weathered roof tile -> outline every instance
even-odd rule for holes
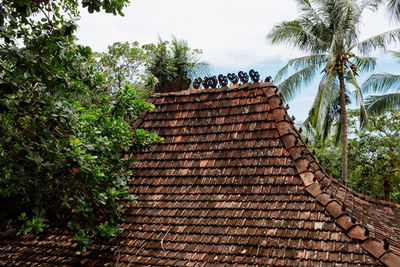
[[[387,252],[389,253],[384,254],[380,259],[383,263],[390,267],[396,267],[400,266],[400,256],[395,254],[391,252]]]
[[[368,239],[362,243],[361,246],[362,247],[373,255],[377,258],[380,258],[386,251],[384,248],[382,243],[377,241],[377,240],[372,239]]]

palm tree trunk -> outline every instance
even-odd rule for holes
[[[343,72],[339,73],[340,91],[340,99],[341,115],[340,113],[341,119],[341,132],[342,154],[342,166],[341,177],[344,185],[346,185],[348,172],[348,125],[347,116],[346,105],[345,88],[344,77]]]

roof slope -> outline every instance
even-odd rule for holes
[[[221,88],[155,95],[153,99],[156,109],[136,122],[136,126],[157,133],[165,138],[165,142],[138,156],[139,162],[132,166],[134,175],[129,189],[139,197],[137,203],[126,203],[126,222],[122,225],[123,233],[111,244],[97,244],[93,250],[83,254],[76,251],[71,243],[72,238],[58,229],[40,236],[29,235],[19,239],[0,241],[0,265],[43,263],[85,264],[158,265],[204,266],[246,264],[250,265],[305,266],[327,265],[368,266],[386,264],[390,266],[400,266],[400,208],[392,203],[373,200],[347,189],[325,174],[305,146],[275,91],[275,86],[270,83],[254,83]]]

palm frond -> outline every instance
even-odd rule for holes
[[[323,143],[324,143],[327,138],[333,135],[337,135],[338,131],[340,129],[341,123],[340,116],[341,112],[340,103],[340,96],[338,92],[332,91],[335,94],[331,96],[330,101],[326,103],[325,111],[322,115],[315,129],[320,133],[320,137]],[[346,92],[346,103],[348,103],[349,97]],[[337,142],[334,143],[337,145]]]
[[[374,69],[376,65],[376,58],[374,57],[370,57],[354,56],[353,61],[354,63],[358,68],[361,72],[366,72],[370,71]]]
[[[372,95],[367,97],[366,102],[366,106],[370,114],[381,114],[388,110],[392,108],[396,108],[399,109],[400,107],[400,93],[390,93],[392,94],[376,95]]]
[[[360,21],[360,15],[358,12],[358,6],[354,1],[350,1],[336,0],[334,6],[332,13],[332,19],[333,17],[332,23],[334,24],[335,34],[340,36],[340,40],[344,41],[348,44],[350,44],[356,40],[358,35],[358,25]],[[344,42],[342,45],[344,46]]]
[[[193,79],[199,77],[209,76],[211,71],[210,70],[211,66],[208,62],[204,61],[197,61],[193,63],[192,66],[189,71],[188,76],[189,78]]]
[[[327,110],[330,106],[330,102],[331,104],[337,96],[338,86],[336,76],[332,66],[327,73],[325,73],[320,83],[317,94],[311,108],[309,112],[309,116],[308,117],[311,124],[314,128],[318,128],[318,124],[321,124],[323,118],[327,112]]]
[[[396,91],[400,91],[400,75],[396,75],[387,73],[382,73],[384,74],[374,74],[372,75],[363,83],[362,88],[363,93],[378,92],[386,92],[390,90]]]
[[[342,128],[342,124],[340,120],[339,120],[334,124],[333,128],[334,126],[334,132],[333,136],[334,140],[333,140],[335,145],[337,146],[339,144],[341,137]]]
[[[320,16],[320,15],[317,10],[313,8],[309,0],[297,0],[297,4],[302,13],[302,17],[306,17],[308,18],[315,23],[320,23],[325,25],[325,27],[328,27],[328,25],[326,25],[324,21]]]
[[[387,0],[387,9],[389,12],[391,19],[395,21],[399,21],[400,19],[400,0]]]
[[[358,47],[359,52],[365,54],[371,52],[372,50],[376,50],[380,49],[383,50],[387,48],[389,44],[396,42],[400,40],[400,28],[397,28],[372,37],[352,46],[350,49],[351,51],[354,47]]]
[[[283,77],[287,75],[289,68],[293,68],[294,71],[297,71],[302,68],[305,68],[311,65],[315,65],[320,66],[325,63],[326,57],[326,55],[321,54],[319,55],[313,55],[296,58],[289,60],[287,64],[282,68],[279,70],[274,79],[276,83],[279,83],[282,79]]]
[[[340,54],[340,50],[343,50],[342,33],[335,32],[332,37],[328,52],[327,63],[330,65],[332,65],[338,54],[339,52]]]
[[[326,112],[322,118],[320,118],[319,127],[319,131],[321,131],[321,139],[322,139],[324,143],[325,141],[331,134],[333,126],[338,122],[338,120],[340,112],[340,107],[338,104],[338,97],[337,100],[332,102],[328,108],[327,108]]]
[[[272,44],[280,44],[285,43],[290,44],[304,51],[318,52],[319,51],[325,51],[325,48],[330,45],[324,40],[317,36],[311,32],[307,31],[303,26],[308,24],[307,21],[300,19],[296,20],[287,22],[283,22],[273,27],[272,31],[267,35],[267,39],[271,41]]]
[[[341,118],[340,95],[340,91],[336,91],[336,94],[331,96],[331,101],[324,116],[321,120],[322,121],[319,126],[319,131],[323,133],[321,133],[321,138],[323,142],[329,137],[333,136],[335,145],[338,145],[341,135],[341,129],[342,125]],[[346,89],[345,96],[346,100],[346,104],[350,104],[351,102],[349,93]]]
[[[303,124],[306,130],[306,133],[311,133],[313,130],[313,128],[309,118],[308,116],[305,121],[304,120]]]
[[[278,86],[279,89],[282,95],[283,101],[286,103],[292,99],[301,88],[301,85],[306,85],[310,84],[313,79],[318,71],[319,71],[319,66],[317,65],[312,64],[307,67],[300,70],[290,76],[281,83]]]
[[[382,1],[380,0],[364,0],[362,1],[361,2],[359,6],[360,12],[360,13],[363,12],[364,9],[367,8],[373,11],[377,11],[378,8]]]
[[[367,110],[364,104],[362,91],[355,77],[354,71],[349,68],[347,77],[346,77],[348,82],[350,82],[355,88],[354,94],[357,101],[360,105],[360,126],[362,127],[366,127],[368,124],[368,115]]]
[[[389,51],[390,55],[391,53],[394,58],[395,56],[395,58],[400,60],[400,51]]]

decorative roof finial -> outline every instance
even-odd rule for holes
[[[228,81],[227,77],[221,74],[218,76],[218,79],[220,86],[224,87],[228,85]]]
[[[244,85],[244,83],[248,83],[249,77],[247,73],[242,71],[241,70],[238,74],[240,80]]]
[[[237,84],[239,80],[239,79],[235,73],[229,73],[227,76],[229,80],[230,80],[232,84]]]
[[[250,76],[253,82],[254,83],[255,83],[259,82],[260,76],[258,72],[253,70],[253,69],[249,71]]]
[[[217,80],[216,76],[212,76],[211,78],[210,76],[207,82],[207,85],[211,88],[217,88],[218,81]]]
[[[240,80],[241,84],[244,84],[249,82],[249,74],[251,79],[253,83],[255,83],[259,82],[260,78],[260,74],[256,71],[252,69],[251,68],[248,75],[246,72],[240,71],[237,76],[235,73],[230,73],[226,76],[222,74],[218,75],[218,79],[216,76],[200,78],[200,77],[196,78],[193,82],[193,88],[198,89],[200,89],[201,85],[205,89],[211,88],[224,87],[228,86],[229,82],[234,85],[238,83],[240,78]]]
[[[195,79],[193,83],[193,88],[198,89],[199,89],[202,83],[202,78],[199,77]]]
[[[205,89],[209,88],[208,83],[209,78],[208,77],[204,77],[203,82],[202,80],[202,84],[204,88]]]

